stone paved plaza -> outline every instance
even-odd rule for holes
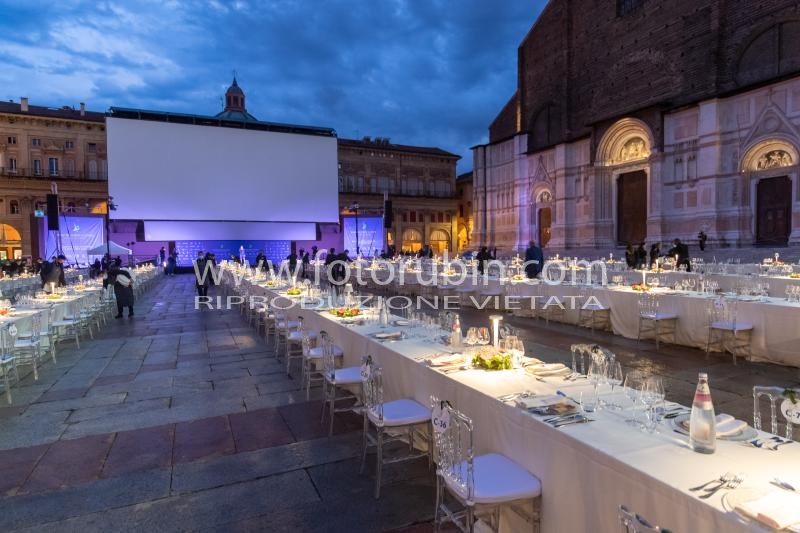
[[[373,501],[371,467],[363,476],[358,474],[361,421],[356,415],[338,417],[332,439],[319,421],[320,405],[318,388],[308,401],[263,341],[241,319],[237,311],[195,310],[193,277],[186,275],[163,279],[137,303],[136,317],[113,320],[95,340],[82,343],[79,350],[70,342],[60,345],[57,363],[45,362],[37,382],[29,374],[14,390],[14,404],[0,408],[0,531],[174,531],[205,530],[238,531],[429,531],[434,501],[434,478],[425,461],[385,470],[381,500]],[[614,350],[627,370],[636,367],[664,376],[669,399],[690,403],[698,371],[709,371],[716,408],[750,421],[752,417],[752,384],[799,386],[798,369],[742,362],[734,367],[728,357],[713,357],[707,362],[702,351],[664,345],[657,354],[652,342],[637,342],[572,327],[509,317],[510,323],[523,328],[529,354],[550,361],[568,361],[570,343],[592,341]],[[464,325],[484,325],[486,312],[464,311]]]

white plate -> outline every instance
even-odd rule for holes
[[[723,436],[717,436],[717,439],[732,441],[744,441],[756,438],[759,434],[755,429],[748,425],[747,427],[740,432],[735,434]],[[689,435],[689,431],[681,423],[689,420],[691,414],[682,414],[671,419],[671,424],[676,431],[685,435]]]
[[[763,489],[746,487],[742,487],[735,490],[730,490],[725,492],[722,497],[722,504],[725,511],[735,513],[743,523],[755,523],[759,525],[766,531],[778,531],[754,519],[737,509],[740,504],[757,499],[766,495],[772,489]],[[779,531],[788,531],[796,533],[800,533],[800,524],[796,524]]]

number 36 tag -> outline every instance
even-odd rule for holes
[[[371,375],[371,368],[369,364],[362,364],[360,368],[360,374],[362,381],[368,381]]]
[[[433,429],[438,433],[442,433],[446,432],[450,424],[450,411],[440,405],[436,405],[432,411],[432,418],[431,418]]]

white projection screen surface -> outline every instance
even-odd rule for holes
[[[268,222],[338,222],[338,170],[337,141],[334,137],[182,124],[123,118],[107,117],[109,192],[118,206],[111,218],[150,221]],[[231,234],[226,238],[242,238]],[[192,225],[184,223],[183,230]],[[205,238],[201,233],[194,238]]]

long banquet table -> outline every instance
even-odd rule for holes
[[[703,456],[690,450],[685,436],[676,433],[663,423],[656,434],[649,434],[628,426],[624,420],[631,412],[605,410],[594,413],[595,422],[556,429],[521,409],[496,399],[502,395],[530,390],[538,395],[560,392],[575,398],[592,387],[585,381],[567,382],[559,378],[547,378],[543,383],[522,370],[497,371],[467,370],[446,374],[433,369],[417,360],[420,356],[444,352],[446,347],[415,337],[393,342],[381,342],[369,335],[380,330],[379,326],[347,324],[327,313],[293,307],[288,310],[290,316],[303,315],[309,329],[327,331],[344,351],[344,366],[358,365],[363,354],[371,354],[383,368],[386,401],[407,396],[427,405],[431,394],[449,400],[475,422],[476,453],[500,452],[524,466],[543,481],[542,532],[618,531],[617,507],[624,504],[656,523],[675,532],[764,531],[760,525],[745,521],[724,507],[721,492],[706,501],[686,489],[732,470],[745,474],[747,487],[767,488],[770,478],[786,472],[787,465],[800,465],[800,446],[784,446],[777,453],[749,447],[736,442],[718,441],[716,454]],[[297,300],[259,285],[251,285],[252,294],[280,299],[282,308]],[[515,515],[504,515],[504,531],[518,531],[520,526],[509,526]],[[613,400],[619,404],[626,401],[621,394]],[[686,404],[692,401],[688,397],[680,399]]]

